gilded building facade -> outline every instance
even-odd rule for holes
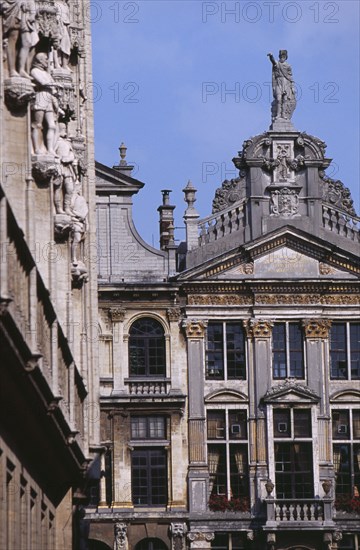
[[[325,171],[332,161],[326,157],[326,145],[321,139],[297,130],[290,119],[295,106],[286,52],[280,52],[279,62],[271,56],[274,74],[274,97],[270,130],[247,140],[233,161],[240,176],[223,182],[215,194],[210,215],[201,219],[195,208],[196,190],[191,181],[184,187],[186,243],[174,243],[174,208],[165,189],[160,210],[160,250],[148,246],[138,234],[132,220],[132,197],[141,191],[143,184],[131,176],[131,166],[127,166],[124,146],[120,164],[112,168],[97,164],[97,202],[99,299],[101,443],[106,450],[102,457],[99,501],[87,508],[86,519],[90,523],[89,549],[159,550],[212,549],[223,550],[358,550],[360,539],[360,364],[359,225],[349,191],[341,182],[328,178]],[[282,84],[286,92],[277,93]]]
[[[94,206],[95,202],[93,147],[92,104],[86,100],[86,90],[91,79],[91,49],[89,25],[89,3],[85,0],[5,0],[1,2],[1,39],[0,164],[1,170],[0,195],[0,548],[8,550],[40,550],[81,548],[81,508],[91,490],[91,473],[99,451],[97,345],[97,292],[96,265],[89,252],[95,248]]]

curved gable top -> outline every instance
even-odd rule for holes
[[[205,403],[247,403],[249,400],[247,396],[243,393],[239,391],[235,390],[216,390],[205,396]]]
[[[355,389],[343,389],[345,390],[341,390],[334,393],[330,396],[330,402],[332,403],[345,402],[355,402],[359,403],[360,401],[360,391]]]

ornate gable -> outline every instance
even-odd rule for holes
[[[311,389],[307,386],[299,383],[294,379],[287,379],[282,383],[273,387],[267,391],[263,398],[264,403],[275,403],[279,402],[283,403],[306,402],[317,403],[321,398]]]

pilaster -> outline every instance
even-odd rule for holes
[[[128,356],[127,355],[124,342],[124,322],[126,311],[126,309],[121,307],[114,307],[109,309],[109,314],[112,324],[113,339],[112,342],[112,360],[113,382],[113,393],[124,393],[126,390],[124,383],[124,365],[123,358]]]

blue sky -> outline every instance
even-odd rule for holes
[[[334,160],[327,172],[333,178],[340,179],[350,189],[359,214],[359,80],[360,76],[359,57],[359,0],[321,1],[266,1],[138,0],[132,1],[98,0],[91,3],[93,50],[95,128],[95,151],[97,160],[110,166],[119,163],[118,147],[123,140],[128,148],[128,160],[137,164],[133,175],[145,183],[145,188],[134,198],[134,218],[138,230],[145,240],[157,247],[159,237],[157,208],[161,202],[161,189],[172,189],[171,201],[175,206],[176,226],[182,227],[185,206],[182,190],[190,178],[198,190],[196,206],[201,217],[211,214],[211,204],[216,189],[224,179],[238,176],[231,160],[241,148],[244,140],[268,129],[270,123],[271,81],[271,65],[266,54],[271,51],[277,58],[279,49],[287,49],[300,97],[292,120],[297,129],[315,135],[327,143],[327,156]],[[184,239],[184,230],[178,229],[175,237]]]

